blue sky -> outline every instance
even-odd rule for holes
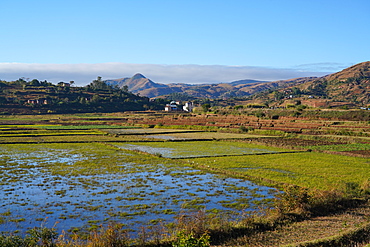
[[[23,76],[42,80],[46,79],[53,82],[74,80],[79,84],[86,84],[98,76],[108,79],[124,77],[129,77],[138,72],[157,82],[169,83],[173,82],[206,83],[247,79],[273,80],[312,75],[316,76],[338,71],[351,65],[369,60],[370,54],[369,43],[370,1],[366,0],[226,0],[88,0],[0,0],[0,33],[0,79],[12,80]]]

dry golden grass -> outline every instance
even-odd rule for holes
[[[289,225],[284,225],[280,226],[276,229],[269,231],[260,232],[252,235],[244,236],[232,240],[227,243],[217,246],[246,246],[250,247],[275,246],[301,246],[300,243],[315,242],[322,240],[322,242],[328,241],[338,237],[350,235],[355,231],[370,224],[370,204],[368,203],[357,208],[350,209],[343,212],[327,216],[316,217],[299,222],[295,222]],[[354,246],[358,247],[367,245],[365,243],[354,242],[361,239],[355,239],[351,240],[349,236],[347,236],[348,241],[353,242],[353,244],[348,243],[339,246]],[[322,244],[314,246],[330,246]]]

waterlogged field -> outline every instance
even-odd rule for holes
[[[166,122],[153,117],[156,121],[146,121],[145,116],[119,114],[115,115],[84,114],[80,115],[0,116],[0,233],[7,232],[23,234],[30,228],[42,226],[55,227],[59,233],[63,230],[84,234],[114,222],[122,224],[136,238],[144,230],[154,234],[160,228],[170,231],[176,227],[175,219],[191,219],[180,215],[200,210],[205,211],[210,218],[224,217],[219,222],[225,222],[232,227],[244,224],[250,220],[243,221],[245,215],[252,214],[271,206],[280,188],[284,189],[286,185],[298,185],[320,195],[323,190],[335,190],[356,198],[369,188],[369,151],[368,122],[353,126],[350,131],[338,128],[346,126],[324,121],[304,123],[300,120],[268,119],[242,119],[238,116],[224,116],[216,121],[212,116],[192,116],[193,122],[183,123],[191,118],[169,116]],[[163,122],[174,124],[175,119],[180,126],[162,126]],[[200,126],[198,120],[206,121],[206,126]],[[240,221],[234,224],[229,219]],[[228,123],[217,123],[222,119]],[[284,238],[291,236],[285,233]],[[258,185],[248,181],[255,181]]]
[[[261,137],[265,137],[261,135],[252,135],[245,133],[234,133],[212,132],[208,132],[196,130],[167,129],[145,128],[141,129],[109,129],[105,131],[111,134],[115,134],[124,136],[131,135],[140,135],[146,138],[161,140],[214,140],[233,139],[256,138]]]
[[[136,150],[153,154],[169,158],[192,158],[197,157],[220,156],[245,155],[250,154],[262,154],[275,153],[284,151],[283,149],[271,148],[264,148],[258,145],[247,144],[243,143],[233,142],[219,141],[215,142],[199,141],[191,141],[187,142],[174,142],[170,143],[162,142],[140,143],[125,143],[127,144],[116,143],[115,145],[120,148],[130,150]]]
[[[121,143],[108,144],[98,143],[55,143],[51,144],[9,144],[0,146],[0,207],[0,232],[24,232],[28,229],[42,225],[51,227],[56,223],[56,229],[77,232],[95,229],[110,222],[124,223],[126,229],[138,230],[141,226],[172,222],[177,215],[191,211],[204,210],[210,213],[222,212],[225,217],[237,219],[249,211],[268,206],[277,191],[268,187],[258,186],[248,181],[203,172],[186,165],[182,162],[131,151],[123,148]],[[127,144],[129,148],[133,146],[137,149],[149,147],[164,154],[169,150],[178,156],[190,155],[179,150],[187,148],[191,151],[208,149],[211,154],[229,154],[233,149],[236,154],[244,154],[249,147],[250,152],[276,152],[273,150],[259,150],[255,147],[239,143],[209,142],[187,143],[168,143]]]

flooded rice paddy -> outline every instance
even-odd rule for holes
[[[160,153],[164,157],[179,157],[206,155],[253,152],[267,152],[268,150],[247,150],[240,145],[228,145],[224,143],[198,142],[189,144],[191,148],[186,149],[185,143],[169,143],[121,144],[107,145],[99,143],[79,144],[32,144],[4,145],[0,147],[0,232],[26,231],[27,229],[43,225],[49,227],[56,226],[57,231],[66,230],[74,232],[93,229],[111,222],[124,223],[126,228],[136,232],[141,226],[163,222],[172,222],[177,214],[201,210],[214,213],[219,212],[236,219],[246,212],[268,204],[276,193],[275,189],[256,185],[248,181],[209,174],[165,159],[141,154],[129,150],[134,149],[156,154]],[[209,153],[203,153],[206,146]]]
[[[136,150],[153,154],[157,154],[167,158],[181,158],[204,157],[214,156],[241,155],[254,154],[273,153],[277,153],[277,151],[268,150],[255,147],[248,147],[247,149],[245,144],[234,142],[235,143],[218,141],[217,142],[197,141],[189,141],[187,142],[178,142],[168,143],[162,142],[142,143],[116,144],[116,146],[123,149],[132,150]]]

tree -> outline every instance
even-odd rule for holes
[[[276,91],[275,90],[274,95],[275,100],[280,100],[284,98],[284,94],[278,91]]]
[[[204,112],[210,111],[209,110],[211,106],[209,105],[211,104],[206,103],[207,104],[203,104],[202,107]]]
[[[103,81],[102,82],[102,77],[98,76],[96,80],[92,80],[94,81],[92,82],[88,85],[86,86],[89,88],[95,90],[113,90],[113,87],[107,84]]]
[[[101,97],[100,96],[96,94],[97,95],[95,95],[91,98],[91,102],[94,103],[98,103],[101,99]]]
[[[128,87],[129,86],[125,85],[122,87],[122,91],[126,93],[130,92],[129,91]]]
[[[292,94],[296,96],[298,96],[302,94],[302,92],[299,88],[295,87],[293,87],[292,90]]]
[[[40,82],[36,79],[33,79],[30,83],[29,81],[29,85],[36,86],[40,86]]]
[[[4,104],[7,103],[7,99],[5,97],[1,96],[0,97],[0,104]]]

